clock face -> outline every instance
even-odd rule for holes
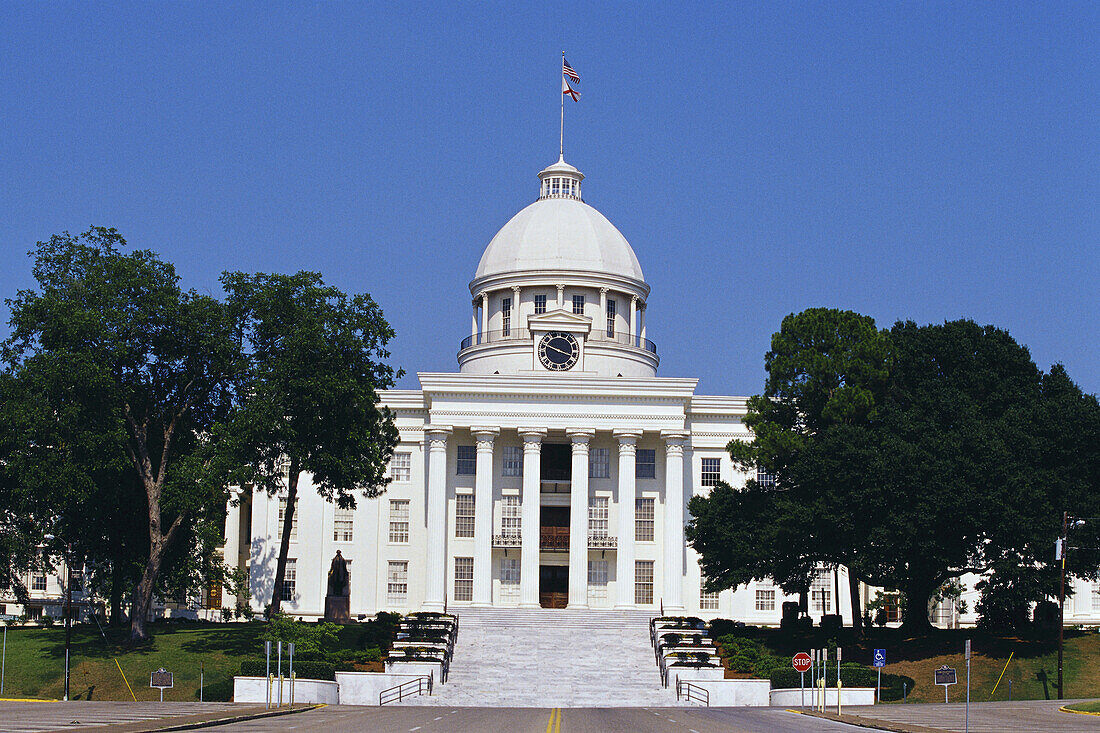
[[[541,339],[538,349],[539,359],[547,370],[560,371],[570,370],[577,362],[579,357],[579,346],[577,340],[572,334],[563,332],[549,332]]]

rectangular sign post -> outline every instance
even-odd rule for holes
[[[265,709],[269,709],[271,702],[271,679],[270,666],[271,648],[272,644],[271,641],[265,641],[266,667],[265,679],[266,695]]]
[[[971,640],[967,639],[965,643],[965,657],[967,669],[967,683],[966,704],[965,727],[965,733],[969,733],[969,715],[970,693],[970,681],[971,659]]]
[[[294,703],[294,687],[295,675],[293,665],[293,659],[295,647],[295,643],[291,642],[288,644],[289,654],[289,674],[290,684],[289,703],[292,707]]]
[[[283,642],[279,640],[277,650],[277,661],[278,683],[278,707],[281,707],[283,703],[283,669],[281,665]]]
[[[827,673],[828,651],[827,647],[821,650],[822,654],[821,679],[820,678],[821,688],[820,709],[821,713],[826,711],[827,697]]]
[[[838,644],[837,651],[837,711],[838,717],[841,713],[841,694],[842,690],[841,669],[841,648]]]
[[[944,686],[945,693],[945,703],[948,703],[948,686],[957,684],[957,677],[956,670],[945,665],[934,671],[935,684]]]
[[[877,670],[876,704],[881,702],[881,677],[882,669],[885,665],[886,661],[886,656],[885,649],[874,649],[873,665]]]
[[[163,702],[163,693],[164,689],[169,689],[173,688],[173,673],[166,671],[163,667],[150,674],[150,688],[159,688],[160,692],[160,701]]]

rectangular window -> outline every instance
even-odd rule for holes
[[[616,306],[615,301],[609,299],[607,302],[606,332],[608,337],[612,339],[615,335],[615,328]]]
[[[520,496],[516,495],[505,495],[502,500],[501,534],[507,537],[519,537],[521,525],[521,507]]]
[[[831,603],[831,574],[829,570],[819,570],[811,583],[811,599],[812,611],[819,613],[830,613]]]
[[[535,314],[541,314],[546,313],[546,295],[534,295]]]
[[[610,478],[610,453],[608,448],[595,448],[590,451],[589,474],[589,478]]]
[[[597,537],[604,538],[608,536],[609,522],[609,501],[608,497],[595,497],[590,500],[588,518],[588,532],[590,537]]]
[[[635,604],[653,604],[654,565],[653,561],[644,561],[640,560],[635,562]]]
[[[411,481],[411,453],[407,452],[398,452],[393,455],[390,465],[390,477],[395,482],[403,483]]]
[[[293,602],[295,598],[296,582],[296,559],[292,558],[288,558],[286,562],[283,585],[282,583],[281,601]]]
[[[47,577],[44,575],[35,575],[32,577],[31,590],[34,591],[46,591],[47,587]]]
[[[392,499],[390,503],[389,530],[389,542],[394,543],[409,543],[409,508],[410,504],[409,500],[404,500]]]
[[[517,477],[522,476],[523,472],[523,448],[516,446],[505,446],[503,449],[503,460],[502,475]]]
[[[474,562],[472,557],[456,557],[454,569],[454,599],[457,601],[472,601],[473,574],[474,570]]]
[[[474,515],[475,507],[474,496],[471,494],[456,494],[455,536],[459,538],[470,538],[474,537]]]
[[[1093,583],[1091,598],[1092,600],[1092,611],[1100,611],[1100,583]]]
[[[300,510],[300,503],[296,502],[294,515],[291,522],[290,541],[296,541],[298,536],[298,522]],[[279,536],[282,534],[287,506],[287,498],[281,497],[279,501],[278,528]]]
[[[719,592],[709,592],[702,588],[700,589],[700,610],[718,610],[719,606]]]
[[[389,561],[387,577],[387,603],[394,607],[401,607],[407,605],[408,581],[408,561]]]
[[[476,469],[476,448],[472,445],[458,445],[457,451],[456,473],[459,475],[475,475]]]
[[[572,298],[572,313],[578,315],[584,315],[585,299],[585,295],[574,295]]]
[[[513,598],[518,596],[520,587],[520,562],[518,558],[501,558],[500,565],[501,596]]]
[[[655,449],[647,449],[639,448],[636,452],[636,478],[655,478]]]
[[[776,478],[775,474],[766,471],[758,467],[756,475],[756,480],[761,489],[774,489],[776,486]]]
[[[334,541],[341,542],[353,542],[354,509],[346,509],[336,508],[334,514]]]
[[[757,589],[755,592],[755,611],[775,611],[775,595],[776,593],[774,589]]]
[[[512,299],[509,296],[502,299],[502,336],[510,336],[511,314]]]
[[[654,541],[654,515],[655,499],[651,498],[637,498],[635,510],[635,541]]]
[[[607,598],[608,578],[608,561],[604,560],[590,560],[588,563],[588,591],[587,595],[590,600],[602,600]]]
[[[720,480],[720,458],[702,458],[701,471],[701,485],[711,487],[716,486]]]

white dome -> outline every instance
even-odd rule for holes
[[[543,198],[522,209],[495,235],[484,252],[473,280],[500,274],[546,270],[580,271],[619,276],[642,282],[644,278],[638,259],[624,236],[597,210],[575,198]]]

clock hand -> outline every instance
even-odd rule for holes
[[[567,356],[572,356],[571,352],[568,352],[553,346],[547,344],[546,348],[557,352]]]

